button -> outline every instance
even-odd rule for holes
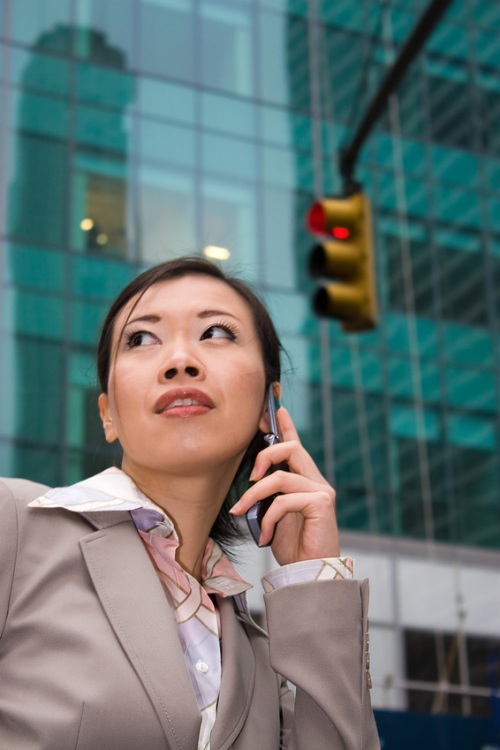
[[[196,663],[195,667],[198,672],[202,674],[206,674],[209,670],[209,667],[207,663],[201,660],[200,660]]]

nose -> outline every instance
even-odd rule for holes
[[[191,366],[184,367],[184,372],[189,376],[193,378],[198,376],[200,373],[199,367]],[[166,379],[170,380],[174,378],[179,374],[180,370],[176,367],[171,367],[165,371],[164,376]]]
[[[184,339],[178,339],[165,351],[166,356],[163,360],[160,366],[159,376],[162,381],[177,379],[188,379],[199,378],[203,376],[204,369],[202,363],[198,357],[189,342]]]

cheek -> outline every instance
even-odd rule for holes
[[[142,379],[137,377],[134,373],[129,371],[125,368],[118,367],[110,376],[108,394],[110,409],[113,416],[113,420],[116,426],[120,430],[121,426],[135,421],[141,412],[137,407],[141,396],[140,384]]]
[[[113,395],[114,404],[125,403],[130,399],[135,400],[139,398],[144,389],[144,384],[146,380],[141,370],[136,367],[130,367],[118,364],[115,369],[110,380],[110,391]]]
[[[256,370],[254,364],[246,369],[241,368],[238,373],[237,382],[237,391],[240,397],[239,400],[241,407],[254,413],[257,421],[260,417],[263,409],[265,397],[265,375],[263,369]]]

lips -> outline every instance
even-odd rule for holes
[[[187,410],[187,413],[196,413],[214,408],[214,404],[212,400],[208,395],[197,389],[186,389],[176,389],[163,394],[156,402],[154,408],[155,413],[160,414],[176,410]]]

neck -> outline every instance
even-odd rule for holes
[[[202,562],[211,529],[219,512],[231,484],[234,472],[228,477],[218,472],[216,476],[209,477],[205,474],[191,477],[154,474],[142,472],[124,462],[122,468],[131,478],[139,489],[149,498],[165,511],[173,521],[179,538],[179,547],[176,553],[176,559],[183,568],[197,579],[201,579]]]

